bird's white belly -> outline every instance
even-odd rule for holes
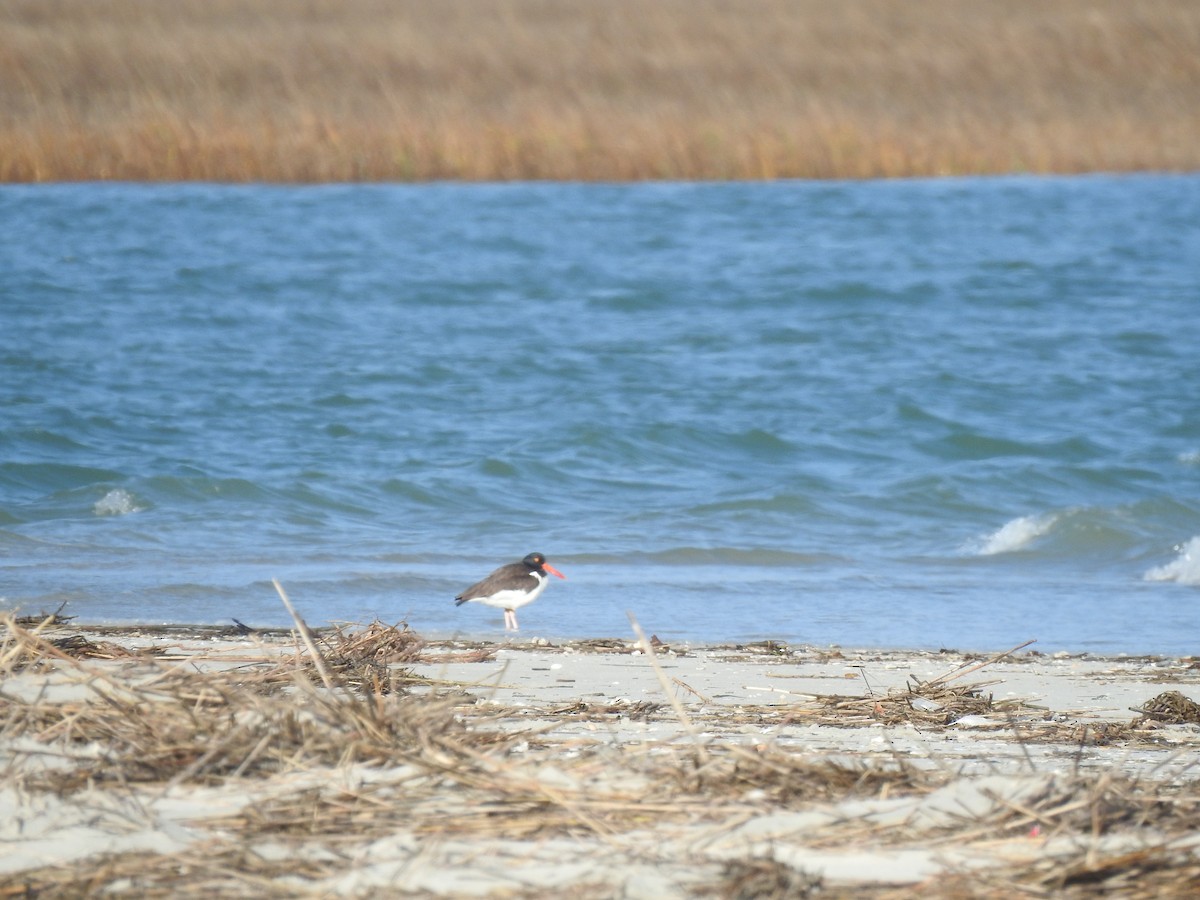
[[[516,609],[531,602],[537,598],[546,587],[547,579],[539,577],[537,586],[532,591],[510,590],[504,590],[487,597],[474,598],[470,601],[501,609]]]

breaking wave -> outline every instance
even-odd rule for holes
[[[1200,585],[1200,535],[1176,547],[1177,555],[1171,562],[1152,568],[1145,573],[1144,579],[1148,581],[1171,581],[1188,585]]]
[[[1019,551],[1027,547],[1038,538],[1044,535],[1055,525],[1059,518],[1058,514],[1045,514],[1023,516],[1009,521],[997,530],[968,544],[966,550],[980,556],[988,556]]]
[[[133,494],[121,488],[116,488],[109,491],[93,505],[93,513],[99,516],[119,516],[126,515],[140,511],[145,508],[139,504]]]

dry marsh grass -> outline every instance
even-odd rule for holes
[[[1200,6],[1190,0],[1009,0],[1003,3],[877,0],[654,0],[480,0],[450,4],[441,0],[0,0],[0,180],[11,182],[91,179],[265,181],[574,179],[600,180],[906,176],[957,173],[1194,170],[1200,166]]]
[[[391,847],[400,835],[424,848],[412,860],[446,847],[471,847],[470,859],[516,845],[521,858],[546,842],[571,840],[571,863],[611,857],[689,873],[688,894],[699,897],[802,896],[911,897],[913,886],[836,886],[735,840],[742,825],[794,811],[830,817],[806,839],[809,847],[931,848],[1030,841],[1031,830],[1068,847],[1035,860],[950,873],[916,886],[923,896],[954,898],[994,896],[1133,897],[1191,896],[1200,874],[1194,827],[1200,809],[1200,782],[1132,778],[1115,772],[1034,773],[1017,800],[998,795],[979,812],[957,804],[974,789],[950,771],[892,760],[837,761],[773,745],[721,740],[718,722],[704,757],[681,746],[618,746],[607,740],[549,739],[547,725],[499,726],[506,712],[478,703],[459,686],[430,684],[404,667],[444,656],[403,626],[344,627],[305,638],[257,638],[258,649],[210,652],[162,645],[124,647],[119,635],[103,645],[48,624],[23,625],[9,618],[0,627],[0,795],[82,807],[91,820],[120,813],[118,832],[145,818],[162,830],[162,798],[224,797],[189,814],[191,841],[175,850],[123,850],[85,855],[66,863],[0,870],[0,896],[88,896],[107,892],[152,897],[330,896],[360,867],[369,867],[375,842]],[[870,699],[882,721],[909,715],[915,697],[968,713],[1004,713],[974,685],[949,684],[987,664]],[[918,807],[904,817],[841,813],[840,802],[931,798],[949,790],[950,806]],[[865,718],[862,705],[819,703],[830,724],[858,728]],[[569,887],[576,897],[611,896],[615,885],[594,874]],[[613,710],[574,708],[541,716],[603,720]],[[27,688],[34,677],[80,689],[65,696]],[[734,847],[734,857],[706,856],[708,847]],[[509,896],[545,896],[504,883]],[[646,715],[672,715],[666,703]],[[404,890],[404,869],[392,888]],[[601,861],[594,871],[616,871]]]

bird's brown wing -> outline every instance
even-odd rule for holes
[[[458,604],[482,597],[488,597],[503,590],[518,590],[528,587],[528,579],[533,577],[527,567],[522,563],[517,562],[503,566],[495,570],[484,579],[461,592],[455,599]]]

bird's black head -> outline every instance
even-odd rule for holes
[[[532,571],[544,575],[548,573],[562,579],[567,578],[553,566],[548,563],[544,555],[538,552],[534,552],[527,555],[521,562]]]

